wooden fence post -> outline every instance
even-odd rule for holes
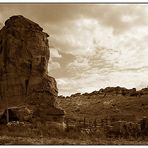
[[[66,128],[68,132],[69,130],[69,126],[68,119],[66,119]]]
[[[86,125],[86,120],[84,116],[83,124],[84,128]]]
[[[97,121],[95,117],[94,124],[95,129],[97,125]]]

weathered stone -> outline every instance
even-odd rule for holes
[[[16,106],[21,105],[27,104],[33,108],[33,114],[39,108],[39,115],[41,111],[45,115],[54,115],[58,109],[58,115],[63,117],[64,113],[63,110],[59,109],[56,104],[56,99],[58,92],[55,79],[47,74],[48,63],[50,55],[48,40],[49,35],[43,32],[41,27],[37,24],[22,16],[12,16],[5,22],[5,26],[0,30],[0,110]],[[45,117],[48,118],[48,116]]]
[[[32,121],[32,117],[33,113],[31,109],[32,108],[30,108],[26,106],[23,106],[19,107],[12,107],[8,109],[9,116],[9,120],[10,122],[13,121],[27,121],[31,122]],[[0,115],[0,120],[1,118],[0,122],[4,123],[8,122],[6,121],[7,115],[7,110],[3,110],[5,111]]]

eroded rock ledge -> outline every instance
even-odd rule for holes
[[[56,103],[56,99],[58,91],[55,79],[52,77],[48,76],[47,71],[48,63],[50,55],[48,40],[49,35],[43,31],[43,30],[39,25],[24,17],[19,15],[20,16],[12,16],[5,22],[5,26],[0,30],[0,110],[3,111],[8,108],[11,110],[15,107],[15,111],[19,112],[19,115],[23,121],[25,118],[23,112],[20,116],[19,106],[21,111],[24,105],[26,112],[26,107],[28,108],[30,115],[28,120],[36,120],[62,122],[64,114],[63,110],[57,107]]]

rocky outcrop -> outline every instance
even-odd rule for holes
[[[37,24],[26,18],[22,16],[12,16],[5,22],[5,26],[0,30],[0,109],[2,110],[16,106],[21,106],[25,104],[29,106],[32,110],[32,115],[34,119],[39,118],[46,120],[49,118],[53,118],[53,116],[58,116],[60,121],[63,119],[64,111],[58,108],[56,104],[56,99],[58,92],[55,79],[52,77],[48,76],[47,71],[48,63],[50,55],[49,49],[48,40],[49,35],[43,31],[43,29]]]
[[[70,96],[58,96],[58,98],[62,99],[67,98],[71,99],[72,98],[86,96],[86,97],[97,96],[103,96],[105,97],[106,95],[115,96],[113,95],[118,96],[128,96],[139,97],[143,95],[148,95],[148,88],[144,88],[140,90],[136,90],[136,88],[129,89],[122,87],[116,86],[118,87],[107,87],[103,89],[102,87],[99,91],[94,91],[90,93],[86,93],[88,92],[82,94],[80,93],[73,94]]]

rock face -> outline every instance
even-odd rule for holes
[[[54,118],[58,122],[62,122],[64,111],[60,109],[56,106],[56,99],[58,92],[55,79],[47,75],[47,71],[48,63],[50,55],[48,41],[48,34],[43,32],[41,27],[37,24],[22,16],[12,16],[5,22],[5,26],[0,30],[0,110],[16,106],[20,106],[25,104],[31,111],[32,109],[32,115],[34,119],[51,120],[52,122]]]

